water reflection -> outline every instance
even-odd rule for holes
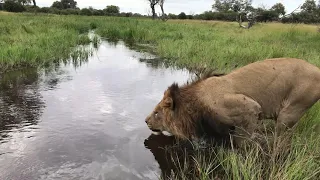
[[[171,154],[170,153],[167,149],[167,147],[173,147],[177,142],[177,140],[172,136],[168,137],[170,136],[158,135],[160,136],[154,135],[150,135],[144,142],[145,147],[150,150],[152,154],[153,154],[155,159],[158,163],[161,170],[161,178],[164,178],[171,175],[171,170],[175,169],[174,163],[172,160]]]
[[[166,63],[164,63],[162,59],[156,57],[154,58],[139,58],[139,61],[143,63],[146,63],[147,66],[151,68],[157,69],[162,68],[166,68],[170,66]]]
[[[16,72],[11,72],[3,75],[0,81],[0,136],[0,142],[5,142],[9,137],[9,132],[16,128],[21,128],[36,125],[38,122],[43,109],[44,109],[45,105],[43,101],[39,92],[39,85],[38,83],[39,75],[36,69],[27,69],[22,71]]]
[[[223,170],[220,164],[222,159],[218,159],[217,153],[219,148],[231,148],[226,141],[222,142],[217,142],[204,140],[196,142],[182,141],[177,139],[173,136],[155,135],[151,134],[144,142],[145,146],[153,155],[155,159],[158,163],[161,170],[161,179],[178,179],[176,178],[192,179],[199,178],[200,173],[199,170],[199,165],[203,168],[207,167],[200,163],[206,163],[210,162],[213,166],[210,170],[215,167],[214,173],[210,173],[210,176],[216,176],[211,178],[216,178],[219,173],[223,174]]]
[[[42,112],[46,106],[44,101],[40,92],[42,90],[52,90],[56,88],[60,82],[66,79],[71,80],[70,76],[65,76],[68,74],[66,70],[61,69],[62,66],[72,65],[74,69],[79,67],[88,62],[89,57],[93,54],[92,43],[88,45],[76,47],[68,58],[61,59],[51,62],[47,62],[38,68],[28,68],[20,70],[12,71],[2,74],[1,73],[0,86],[0,143],[7,142],[11,137],[10,133],[17,130],[26,132],[38,128],[34,126],[38,124]]]

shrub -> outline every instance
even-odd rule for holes
[[[19,3],[12,1],[5,1],[4,6],[3,4],[3,9],[9,12],[21,12],[26,11],[25,7]]]

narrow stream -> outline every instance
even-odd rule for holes
[[[175,81],[181,83],[185,82],[191,75],[186,71],[169,69],[163,66],[157,61],[143,61],[150,56],[130,49],[121,42],[114,44],[103,41],[87,62],[83,63],[77,67],[72,63],[57,66],[49,71],[45,70],[28,69],[21,71],[16,71],[1,75],[0,88],[0,180],[63,179],[108,179],[127,180],[144,179],[156,179],[160,177],[161,171],[158,161],[161,161],[161,157],[155,157],[152,148],[157,148],[160,141],[152,139],[148,139],[151,134],[144,121],[145,117],[162,97],[164,90]]]

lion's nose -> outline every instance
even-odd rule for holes
[[[148,125],[148,121],[150,117],[150,116],[147,116],[145,120],[145,121]]]

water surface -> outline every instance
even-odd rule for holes
[[[158,147],[157,140],[148,139],[151,134],[144,121],[145,117],[162,97],[164,90],[175,81],[181,83],[185,82],[189,77],[188,71],[168,69],[161,65],[157,59],[146,61],[150,57],[130,49],[121,42],[115,45],[107,42],[103,42],[87,62],[77,66],[71,63],[54,67],[49,70],[43,69],[26,69],[1,75],[0,88],[0,174],[1,180],[60,179],[109,179],[158,179],[161,173],[158,161],[150,148]]]

